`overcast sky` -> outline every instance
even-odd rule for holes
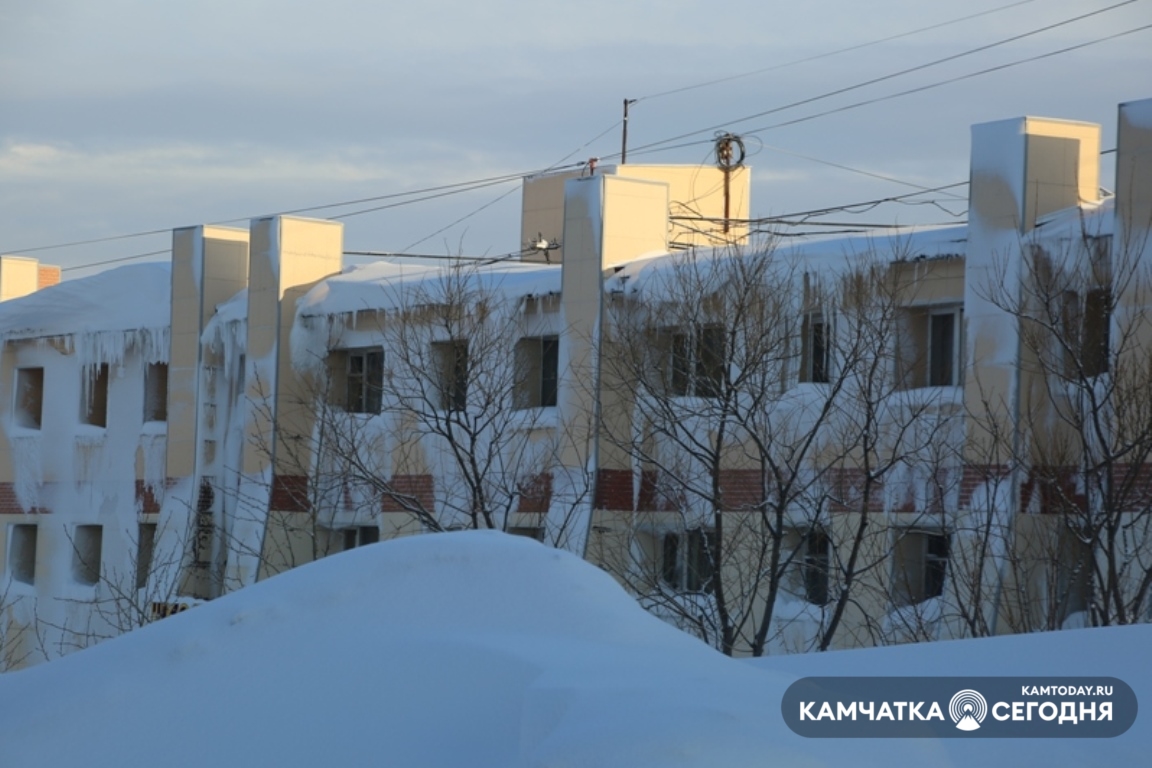
[[[750,131],[1092,41],[1152,23],[1152,0],[1137,0],[1098,15],[876,84],[743,122],[735,120],[992,43],[1115,4],[1121,0],[976,0],[971,4],[902,0],[811,0],[804,2],[653,0],[364,2],[360,0],[202,0],[176,3],[151,0],[0,0],[0,253],[26,253],[68,267],[168,248],[169,234],[42,251],[33,248],[65,242],[232,219],[534,170],[619,152],[621,99],[634,98],[628,146],[635,148],[699,130],[667,151],[630,154],[630,162],[708,163],[713,125],[745,133],[753,174],[753,215],[776,215],[885,197],[967,180],[970,124],[1030,114],[1102,123],[1105,149],[1114,146],[1117,103],[1152,96],[1152,29],[989,74],[783,127]],[[519,184],[512,183],[346,218],[345,248],[497,255],[519,249]],[[930,194],[947,208],[891,204],[838,218],[867,223],[930,223],[958,220],[965,202]],[[802,63],[783,65],[996,8],[987,15]],[[824,165],[797,154],[892,178],[900,183]],[[373,206],[366,203],[309,214],[335,216]],[[726,81],[661,96],[663,92],[727,77]],[[1110,187],[1113,170],[1105,155],[1103,183]]]

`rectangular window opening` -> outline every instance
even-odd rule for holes
[[[80,423],[98,427],[107,427],[107,412],[109,369],[108,363],[91,366],[86,366],[82,372],[83,379],[81,388]]]
[[[347,528],[342,530],[342,534],[343,550],[347,551],[354,548],[378,542],[380,537],[380,532],[378,526],[359,526],[357,527]]]
[[[42,416],[44,376],[44,370],[41,366],[34,368],[21,368],[17,370],[15,415],[18,426],[31,429],[40,429]]]
[[[672,396],[718,397],[722,391],[727,363],[725,329],[718,325],[702,325],[694,328],[690,331],[679,329],[663,332],[661,346],[665,355],[665,385]]]
[[[544,541],[545,529],[541,526],[512,526],[507,529],[507,532],[512,535],[533,539],[537,541]]]
[[[101,570],[102,540],[102,525],[79,525],[74,529],[72,571],[74,580],[84,585],[94,585],[99,582]]]
[[[825,532],[818,528],[812,528],[803,536],[801,569],[806,601],[816,605],[826,605],[829,600],[830,540]]]
[[[1109,287],[1096,287],[1086,293],[1083,315],[1083,325],[1081,337],[1081,353],[1085,376],[1092,377],[1109,372],[1110,340],[1110,331],[1112,308],[1112,297]]]
[[[383,351],[378,349],[347,350],[345,394],[345,406],[347,411],[353,413],[380,413],[382,404],[383,372]]]
[[[943,533],[920,531],[905,531],[897,538],[894,549],[893,572],[893,602],[897,605],[912,605],[940,596],[943,592],[949,553],[949,536]]]
[[[147,365],[145,373],[145,387],[144,422],[163,422],[167,420],[168,363],[152,363]]]
[[[465,339],[433,343],[433,351],[438,370],[439,405],[442,411],[462,411],[466,408],[469,373],[469,345]]]
[[[713,532],[703,529],[694,529],[684,532],[666,534],[663,539],[662,579],[667,585],[678,591],[685,592],[704,592],[710,587],[714,573],[713,554],[711,550],[713,542]]]
[[[928,369],[928,386],[956,386],[956,352],[957,346],[956,333],[957,329],[956,314],[951,312],[929,314]]]
[[[1061,531],[1058,545],[1059,549],[1053,594],[1051,598],[1051,608],[1056,621],[1052,629],[1059,629],[1067,618],[1073,614],[1090,610],[1093,591],[1093,553],[1091,543],[1085,540],[1075,530],[1066,529]]]
[[[830,372],[830,327],[821,314],[813,313],[804,317],[801,381],[811,383],[828,383]]]
[[[557,403],[559,353],[558,337],[554,336],[524,338],[517,342],[515,355],[517,368],[515,398],[517,408],[552,407]]]
[[[139,523],[138,528],[136,566],[136,590],[147,588],[149,578],[152,572],[157,525],[153,523]]]
[[[13,579],[26,584],[34,584],[35,579],[38,527],[34,524],[15,524],[9,527],[9,569]]]

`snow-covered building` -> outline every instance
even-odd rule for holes
[[[732,653],[771,652],[1147,620],[1152,512],[1141,469],[1152,459],[1152,429],[1139,419],[1152,402],[1131,397],[1149,384],[1148,235],[1152,221],[1152,100],[1121,105],[1115,195],[1099,188],[1100,126],[1027,117],[974,127],[967,226],[784,246],[749,241],[749,170],[727,155],[717,167],[619,166],[525,180],[521,236],[532,244],[522,259],[434,266],[387,263],[343,269],[342,224],[284,216],[255,219],[248,230],[203,226],[174,231],[171,265],[125,267],[0,304],[2,414],[0,648],[8,668],[51,657],[317,558],[384,538],[461,527],[499,528],[572,550],[612,572],[653,611]]]

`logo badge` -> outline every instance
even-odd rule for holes
[[[983,695],[973,689],[964,689],[956,693],[949,702],[949,713],[957,729],[964,731],[974,731],[980,728],[987,714],[987,703]]]

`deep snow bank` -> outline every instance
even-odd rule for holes
[[[36,668],[0,677],[0,764],[7,766],[352,766],[726,766],[844,764],[845,744],[805,742],[787,731],[779,716],[779,700],[791,677],[759,672],[727,658],[643,612],[609,576],[575,557],[524,539],[493,533],[451,533],[386,542],[328,558],[94,648]],[[887,751],[922,760],[935,752],[934,745],[909,742]]]

